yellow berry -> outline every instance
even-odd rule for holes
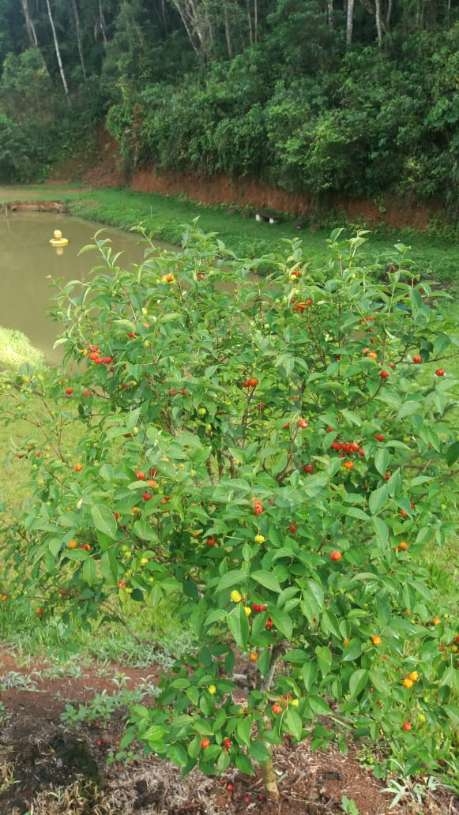
[[[239,591],[235,590],[233,590],[230,595],[230,598],[233,603],[240,603],[242,599],[242,596]]]
[[[251,616],[252,610],[249,606],[244,606],[244,612],[247,617]]]
[[[416,671],[412,671],[408,676],[409,679],[413,682],[417,682],[419,679],[419,673]]]
[[[256,544],[262,544],[264,543],[266,539],[263,535],[259,534],[257,534],[254,539]]]
[[[214,695],[217,693],[217,689],[215,685],[212,684],[208,686],[208,690],[209,694]]]
[[[295,698],[290,701],[290,705],[294,707],[298,707],[299,705],[299,700],[296,698]]]

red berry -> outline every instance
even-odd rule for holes
[[[222,743],[225,750],[229,750],[232,746],[232,740],[229,738],[224,738]]]
[[[384,434],[378,433],[373,437],[377,440],[377,441],[382,442],[386,439],[385,438]]]
[[[82,391],[82,395],[84,398],[88,398],[91,397],[92,393],[91,390],[87,389],[85,389]]]
[[[135,474],[136,479],[139,480],[144,481],[146,478],[145,473],[142,471],[136,471]]]
[[[381,370],[379,373],[379,377],[383,380],[384,380],[388,379],[390,375],[388,371],[384,370]]]
[[[437,369],[436,368],[435,374],[436,376],[441,377],[445,376],[445,370],[441,368]]]
[[[412,362],[415,364],[421,364],[422,362],[422,356],[417,354],[412,357]]]
[[[412,730],[412,726],[411,722],[407,721],[405,721],[402,725],[402,727],[403,731],[408,732]]]
[[[210,742],[209,738],[205,737],[201,739],[200,744],[200,745],[202,749],[206,749],[210,746]]]
[[[278,715],[282,713],[282,708],[278,703],[274,703],[276,704],[273,704],[271,709],[274,714]]]
[[[65,390],[65,395],[69,397],[73,394],[74,390],[72,387],[67,387]]]
[[[147,492],[144,492],[142,496],[142,497],[145,502],[149,501],[153,497],[151,493]]]
[[[342,553],[339,551],[335,550],[330,553],[330,560],[334,561],[338,561],[342,559]]]
[[[312,474],[314,471],[314,465],[310,463],[303,466],[303,472],[310,474]]]
[[[309,423],[308,422],[306,419],[303,418],[299,418],[297,424],[298,428],[303,429],[307,428]]]
[[[298,529],[297,524],[293,522],[291,522],[288,527],[288,531],[292,534],[295,535]]]
[[[274,624],[271,618],[268,618],[265,624],[265,629],[270,630],[273,628]]]
[[[218,542],[216,537],[214,536],[209,536],[206,541],[206,545],[209,547],[213,547],[217,546]]]
[[[234,784],[230,782],[228,782],[226,786],[227,791],[230,793],[232,793],[234,790]]]
[[[250,389],[251,388],[255,388],[258,384],[258,379],[254,378],[248,378],[242,383],[242,387]]]
[[[263,505],[261,501],[259,500],[254,500],[253,503],[253,511],[255,515],[259,515],[263,513],[264,511]]]

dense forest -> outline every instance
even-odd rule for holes
[[[459,0],[0,0],[0,174],[2,181],[26,181],[45,177],[53,163],[88,147],[103,124],[118,142],[127,174],[144,165],[204,173],[256,177],[286,189],[307,193],[318,199],[326,193],[377,198],[387,192],[419,200],[438,199],[453,211],[459,198]]]

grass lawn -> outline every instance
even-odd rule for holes
[[[38,185],[21,187],[0,187],[0,204],[9,201],[55,200],[65,202],[71,214],[112,226],[128,229],[141,222],[158,238],[176,244],[180,243],[184,225],[197,218],[202,229],[207,232],[216,232],[229,248],[240,254],[252,257],[270,252],[284,239],[301,238],[312,262],[316,264],[325,260],[327,252],[326,240],[330,233],[331,227],[313,231],[307,228],[296,230],[293,219],[274,225],[256,222],[252,214],[248,212],[236,212],[225,207],[205,206],[183,199],[152,194],[132,192],[126,189],[84,189],[78,186]],[[459,266],[459,244],[450,238],[434,237],[430,235],[401,230],[384,234],[371,234],[366,250],[372,256],[391,252],[395,243],[401,242],[411,247],[410,256],[421,269],[432,272],[442,280],[457,281]],[[349,225],[348,229],[350,235],[358,227]]]

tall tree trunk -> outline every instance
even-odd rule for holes
[[[347,8],[346,31],[346,45],[348,48],[352,44],[353,28],[354,0],[347,0]]]
[[[334,26],[334,0],[327,0],[327,15],[328,25],[331,30]]]
[[[231,36],[231,32],[228,13],[228,6],[226,0],[223,0],[224,17],[224,21],[225,35],[228,57],[231,59],[233,55]]]
[[[388,0],[388,4],[386,14],[386,29],[390,29],[392,10],[393,6],[393,2],[392,0]]]
[[[32,47],[38,47],[38,40],[34,23],[32,18],[30,14],[30,8],[29,10],[28,0],[21,0],[21,4],[24,17],[25,21],[26,28],[29,40]]]
[[[69,91],[65,73],[62,60],[61,53],[58,40],[54,21],[50,4],[50,0],[46,0],[47,11],[50,24],[52,31],[53,38],[55,51],[57,60],[62,83],[67,100],[69,103]]]
[[[85,82],[87,77],[86,69],[83,50],[82,45],[81,33],[80,20],[77,2],[77,0],[72,0],[72,8],[74,16],[77,42],[78,51],[83,75]]]
[[[379,48],[382,48],[383,38],[382,20],[381,13],[381,0],[375,0],[375,15],[377,34],[377,39]]]
[[[249,42],[251,46],[253,43],[253,31],[252,20],[250,4],[250,0],[246,0],[247,12],[248,23],[249,35]]]
[[[253,0],[254,4],[254,41],[257,42],[258,40],[258,0]]]
[[[98,4],[99,16],[99,24],[104,46],[106,46],[108,41],[107,34],[107,28],[103,10],[102,0],[99,0]]]

